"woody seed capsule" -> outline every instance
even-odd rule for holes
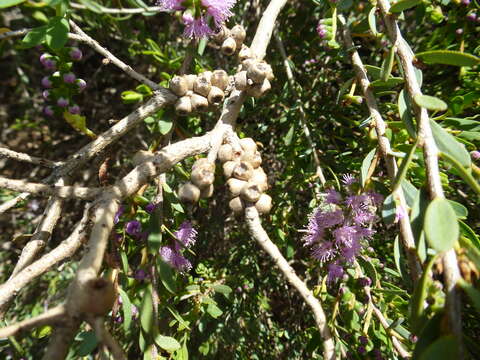
[[[243,200],[251,202],[255,202],[258,201],[262,193],[260,187],[256,184],[249,182],[247,185],[242,188],[240,195]]]
[[[239,52],[239,58],[240,62],[244,62],[246,60],[253,57],[253,56],[252,52],[248,46],[244,45],[243,44]]]
[[[248,67],[247,72],[247,77],[252,80],[255,84],[261,84],[264,80],[266,78],[268,69],[265,63],[260,63],[258,62]]]
[[[222,53],[228,56],[232,55],[235,53],[237,46],[235,40],[231,37],[227,37],[223,42],[221,48]]]
[[[222,43],[226,38],[230,36],[230,30],[224,25],[222,25],[222,26],[218,32],[212,36],[213,40],[218,44],[222,44]]]
[[[200,188],[204,188],[212,184],[213,184],[215,177],[213,172],[206,168],[198,167],[196,169],[192,170],[191,177],[191,179],[192,183]]]
[[[268,180],[267,176],[264,171],[261,167],[257,167],[259,168],[253,170],[252,175],[252,176],[249,181],[258,185],[262,191],[266,191],[268,188]]]
[[[242,161],[234,168],[233,172],[233,176],[238,179],[243,180],[249,180],[252,175],[253,171],[253,169],[252,164],[251,166],[249,162]]]
[[[192,105],[190,96],[182,96],[176,101],[175,106],[175,110],[178,115],[185,116],[191,113],[192,111]]]
[[[255,206],[257,210],[260,214],[268,214],[270,211],[272,207],[272,198],[268,195],[263,193],[255,204]]]
[[[262,96],[271,89],[271,85],[269,81],[270,80],[265,79],[262,84],[257,84],[247,89],[247,94],[253,97],[258,98]]]
[[[224,144],[220,146],[218,153],[218,158],[220,162],[224,163],[233,159],[233,149],[231,145],[229,144]]]
[[[242,91],[247,89],[248,88],[247,73],[246,71],[242,71],[235,74],[234,78],[235,84],[236,89]]]
[[[227,182],[227,185],[230,193],[232,197],[234,197],[239,196],[242,191],[242,190],[248,183],[245,181],[234,178],[230,178]]]
[[[220,104],[223,101],[224,97],[224,92],[219,88],[215,86],[212,86],[208,95],[208,100],[210,104],[216,105]]]
[[[200,192],[199,188],[191,183],[186,183],[182,185],[181,185],[178,191],[178,194],[180,201],[185,202],[189,202],[193,203],[198,201],[200,196]]]
[[[240,162],[234,161],[226,161],[223,165],[223,170],[224,174],[227,179],[231,177],[235,168],[239,163]]]
[[[200,95],[194,93],[193,95],[192,93],[191,99],[192,109],[195,111],[202,112],[207,111],[208,107],[208,99]]]
[[[210,81],[207,75],[203,74],[199,75],[194,82],[194,84],[193,88],[195,92],[196,93],[205,97],[207,97],[210,91],[211,87]]]
[[[221,70],[215,70],[212,75],[211,82],[212,86],[218,87],[219,88],[223,91],[227,88],[229,81],[228,75],[225,71],[220,69]]]
[[[178,96],[184,96],[186,93],[188,89],[188,85],[186,79],[183,77],[177,76],[175,76],[170,80],[169,85],[170,90]]]
[[[191,91],[193,90],[195,79],[196,81],[197,76],[194,74],[187,74],[189,75],[184,75],[184,78],[187,84],[187,89]]]
[[[250,153],[254,154],[257,150],[257,145],[253,139],[251,138],[243,138],[239,140],[240,145],[244,151]]]
[[[204,199],[210,198],[213,194],[214,190],[214,188],[213,184],[212,184],[208,186],[202,189],[201,188],[200,197]]]
[[[229,206],[232,211],[237,214],[241,213],[244,209],[244,205],[242,200],[240,197],[236,197],[232,199],[231,199],[229,203]]]
[[[214,163],[209,161],[208,158],[198,158],[194,163],[192,167],[192,170],[196,170],[198,168],[203,168],[213,172],[215,171],[215,165]]]
[[[246,36],[246,32],[243,26],[239,25],[235,25],[231,30],[231,35],[234,39],[236,42],[237,48],[238,48],[242,45],[244,41]]]

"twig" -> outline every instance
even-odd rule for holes
[[[161,12],[162,8],[158,6],[153,7],[139,8],[107,8],[100,5],[98,6],[102,13],[111,14],[141,14],[147,12]],[[72,8],[82,10],[90,10],[89,8],[81,4],[71,2],[70,5]]]
[[[296,89],[293,73],[288,60],[285,48],[281,39],[277,32],[274,35],[277,46],[283,59],[283,62],[288,81],[291,89],[294,93],[295,100],[300,114],[300,121],[304,132],[308,142],[312,150],[313,157],[316,167],[316,175],[319,179],[322,185],[325,186],[326,181],[320,164],[320,160],[307,123],[306,120],[306,115],[304,109],[303,104],[298,95],[295,93]]]
[[[107,329],[104,323],[104,319],[101,317],[97,317],[88,321],[92,326],[99,341],[107,347],[113,356],[114,360],[126,360],[127,358],[121,347],[115,339],[110,333]]]
[[[12,299],[13,296],[21,289],[32,280],[49,270],[57,263],[73,255],[82,243],[82,241],[86,235],[88,220],[88,206],[81,220],[67,239],[66,239],[55,248],[30,265],[26,267],[5,283],[0,286],[0,307]]]
[[[10,31],[0,34],[0,40],[6,39],[12,37],[17,37],[25,35],[32,29],[29,28],[23,28],[25,29],[13,30],[15,31]]]
[[[432,199],[444,197],[438,165],[438,150],[431,131],[428,113],[426,109],[417,105],[412,101],[414,110],[419,128],[419,133],[418,135],[423,142],[423,149],[427,175],[429,192]],[[450,327],[452,332],[461,343],[462,337],[461,304],[460,295],[456,287],[457,282],[461,278],[458,266],[455,250],[451,248],[443,257],[443,262],[447,313]],[[406,87],[411,100],[417,95],[422,95],[420,87],[415,75],[413,64],[413,54],[410,48],[402,36],[394,15],[389,13],[390,5],[388,0],[378,0],[378,4],[383,14],[388,32],[391,39],[397,48],[397,53],[400,59],[405,75]],[[461,346],[459,359],[463,358],[463,346]]]
[[[336,358],[334,341],[328,327],[326,317],[320,302],[313,294],[307,286],[296,274],[294,270],[288,263],[281,253],[276,245],[272,242],[262,226],[255,206],[247,206],[245,213],[246,222],[248,226],[250,234],[257,242],[270,256],[287,280],[300,294],[311,308],[315,318],[318,329],[323,340],[323,355],[325,360],[332,360]]]
[[[33,328],[45,325],[50,325],[56,323],[63,318],[66,312],[64,305],[60,305],[48,310],[42,314],[30,319],[27,319],[17,323],[0,329],[0,338],[6,338],[10,336],[13,336]]]
[[[15,160],[30,163],[47,167],[54,168],[63,164],[63,162],[56,162],[49,160],[33,156],[27,154],[14,151],[6,148],[0,147],[0,157],[6,157]]]
[[[4,204],[0,205],[0,214],[1,214],[7,211],[16,206],[22,201],[26,200],[31,194],[26,192],[23,192],[12,199],[3,203]]]
[[[83,42],[87,43],[90,46],[96,51],[103,55],[111,62],[122,70],[127,74],[133,78],[145,84],[151,88],[158,91],[161,87],[157,84],[134,70],[128,65],[123,62],[110,52],[99,44],[98,42],[89,36],[77,25],[71,20],[69,22],[75,33],[79,35],[83,38]]]
[[[49,196],[53,195],[64,198],[93,199],[102,189],[71,186],[53,186],[37,183],[28,182],[24,180],[18,180],[5,178],[0,176],[0,188],[5,188],[16,191],[23,191],[44,196]]]
[[[385,161],[390,179],[395,180],[398,170],[396,162],[393,156],[391,156],[391,146],[389,141],[385,134],[386,128],[386,124],[380,112],[374,95],[370,88],[370,84],[365,67],[355,47],[348,27],[344,18],[340,15],[338,18],[343,27],[343,34],[346,48],[350,50],[352,64],[366,101],[366,103],[373,121],[377,135],[379,147],[382,155]],[[414,236],[408,216],[404,216],[399,220],[402,243],[406,252],[412,277],[414,282],[420,278],[422,271],[422,267],[417,254]],[[396,190],[395,194],[399,201],[399,206],[407,210],[407,205],[401,186]]]

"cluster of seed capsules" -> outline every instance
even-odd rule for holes
[[[85,80],[77,78],[75,74],[71,71],[72,65],[71,60],[76,61],[80,61],[83,55],[81,51],[75,47],[63,49],[58,55],[54,55],[47,53],[43,53],[39,59],[45,70],[53,72],[52,74],[42,78],[41,83],[43,88],[42,97],[51,104],[44,107],[43,113],[48,116],[52,116],[56,113],[60,114],[66,111],[72,114],[80,114],[80,107],[72,101],[72,96],[84,90],[87,84]]]
[[[262,159],[254,140],[250,138],[239,139],[240,148],[237,151],[228,143],[222,145],[219,150],[218,154],[218,158],[223,165],[223,171],[227,181],[227,185],[231,198],[229,205],[230,209],[237,213],[242,213],[245,208],[246,202],[254,203],[259,213],[266,214],[270,212],[272,205],[272,198],[264,192],[268,189],[267,176],[261,167]],[[180,186],[178,193],[180,200],[184,202],[196,202],[201,198],[209,198],[213,193],[213,184],[215,177],[215,164],[211,162],[206,158],[200,158],[193,164],[191,175],[191,181]]]
[[[236,25],[231,29],[224,27],[214,36],[214,40],[221,45],[221,51],[225,54],[230,56],[234,54],[238,51],[239,58],[242,64],[239,72],[233,76],[229,76],[226,71],[220,69],[213,71],[206,71],[197,75],[192,74],[173,77],[169,83],[170,90],[179,97],[175,105],[176,113],[180,115],[187,115],[193,112],[205,112],[212,106],[217,106],[222,103],[224,99],[234,86],[239,90],[245,90],[248,95],[258,98],[271,89],[270,81],[274,78],[271,66],[264,61],[256,60],[249,47],[243,44],[245,37],[245,29],[240,25]]]

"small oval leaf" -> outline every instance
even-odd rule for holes
[[[414,100],[417,105],[433,111],[445,111],[448,107],[446,103],[442,100],[438,98],[432,96],[420,94],[418,94],[414,96]]]
[[[180,349],[181,345],[180,344],[175,338],[167,336],[159,335],[158,334],[155,338],[155,343],[161,348],[171,353],[172,352],[177,350]]]
[[[421,3],[423,1],[421,0],[400,0],[391,6],[389,11],[392,13],[398,13],[413,7]]]
[[[429,205],[426,212],[425,217],[424,229],[427,240],[430,246],[438,252],[444,252],[452,249],[459,236],[459,226],[456,214],[455,213],[448,200],[441,198],[435,198]]]
[[[428,51],[419,53],[415,55],[418,58],[426,63],[440,64],[458,66],[474,66],[480,63],[480,58],[470,54],[456,51],[446,50],[437,50],[433,51]]]
[[[471,159],[469,154],[464,145],[458,142],[455,137],[446,131],[438,124],[434,121],[430,119],[430,124],[435,142],[438,148],[441,152],[446,154],[452,157],[464,167],[468,169],[471,167]]]

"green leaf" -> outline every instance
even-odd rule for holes
[[[396,214],[396,206],[394,198],[392,194],[391,194],[385,198],[382,208],[382,217],[385,224],[393,224]]]
[[[374,89],[379,91],[387,89],[390,89],[396,86],[404,83],[404,79],[399,77],[391,77],[386,80],[386,81],[381,80],[376,80],[370,83],[370,87],[374,88]]]
[[[472,284],[469,283],[462,279],[459,282],[459,284],[462,288],[467,294],[471,300],[477,312],[480,314],[480,292],[478,289],[474,288]]]
[[[142,328],[147,334],[151,332],[153,327],[154,322],[153,317],[153,304],[152,300],[151,283],[145,289],[143,294],[143,298],[140,311],[140,320]]]
[[[423,107],[429,110],[436,111],[445,111],[448,107],[446,103],[442,100],[438,98],[431,96],[422,94],[418,94],[414,96],[414,101],[418,106]]]
[[[429,345],[431,344],[440,336],[444,314],[442,312],[438,312],[430,319],[425,319],[425,323],[421,324],[423,328],[421,329],[417,343],[415,344],[415,348],[413,354],[413,359],[418,359]]]
[[[428,51],[419,53],[415,55],[418,58],[427,63],[432,63],[448,65],[461,66],[474,66],[480,63],[480,58],[470,54],[456,51],[446,50],[435,50],[433,51]]]
[[[367,70],[367,74],[371,79],[372,80],[376,80],[380,79],[381,69],[381,68],[376,66],[370,65],[364,65],[365,69]]]
[[[411,225],[413,234],[415,239],[415,243],[420,260],[423,262],[425,261],[427,256],[426,252],[425,239],[423,228],[425,213],[428,206],[428,192],[424,189],[420,189],[418,192],[412,207],[410,218]]]
[[[295,126],[293,123],[292,125],[286,135],[285,135],[283,140],[285,145],[288,146],[292,143],[295,127]]]
[[[91,130],[87,128],[86,123],[86,117],[78,114],[72,114],[67,111],[66,110],[63,114],[64,119],[76,130],[81,133],[86,135],[92,138],[96,138],[96,136]]]
[[[122,300],[123,320],[123,325],[125,332],[130,328],[130,326],[132,318],[132,305],[129,298],[127,293],[120,288],[118,288],[119,294]]]
[[[458,239],[459,233],[459,224],[455,212],[449,202],[449,201],[443,198],[435,198],[429,205],[426,212],[425,217],[424,229],[427,240],[430,246],[438,252],[444,252],[452,249]]]
[[[102,13],[103,8],[97,3],[93,1],[89,0],[79,0],[80,3],[86,6],[89,10],[94,12],[97,13]]]
[[[26,0],[2,0],[0,3],[0,8],[6,8],[10,7],[15,6],[25,1]]]
[[[46,34],[47,30],[47,26],[42,26],[33,29],[28,32],[22,40],[22,47],[24,48],[28,48],[41,44],[45,39]]]
[[[367,261],[362,257],[358,257],[357,259],[359,263],[363,269],[365,274],[370,278],[372,282],[371,287],[374,288],[377,286],[378,276],[377,272],[374,266],[371,261]]]
[[[448,200],[458,219],[466,219],[468,215],[468,209],[463,205],[462,204],[452,200]]]
[[[463,144],[459,143],[452,135],[447,132],[438,124],[431,119],[430,124],[435,142],[437,146],[440,151],[447,154],[453,158],[466,168],[470,170],[471,164],[471,160],[470,155]]]
[[[392,46],[389,51],[389,52],[382,65],[381,73],[380,78],[381,76],[381,80],[387,82],[390,77],[394,62],[395,54],[395,46]]]
[[[459,358],[459,350],[460,346],[459,342],[454,335],[448,335],[440,338],[427,347],[420,357],[420,360],[450,360]]]
[[[378,37],[379,35],[376,25],[376,9],[378,9],[374,6],[369,12],[368,19],[368,23],[371,31],[374,36]]]
[[[368,174],[368,171],[371,165],[373,159],[376,152],[376,148],[373,148],[367,155],[362,162],[361,169],[361,183],[362,187],[364,187],[366,183]]]
[[[223,314],[223,311],[216,305],[212,303],[208,305],[206,310],[209,315],[216,319],[217,318]]]
[[[389,11],[392,13],[399,13],[403,11],[411,8],[414,7],[422,2],[422,0],[399,0],[391,6]]]
[[[173,270],[172,271],[171,267],[159,258],[157,262],[159,276],[161,281],[164,286],[170,293],[175,294],[176,292],[176,287]]]
[[[155,343],[161,348],[171,353],[172,352],[177,350],[180,349],[181,345],[175,338],[167,336],[165,336],[158,334],[155,338]]]
[[[77,356],[86,356],[90,354],[97,347],[98,341],[95,335],[94,331],[87,331],[89,332],[84,332],[80,333],[78,337],[81,341],[77,352],[76,353]]]
[[[173,126],[173,122],[171,121],[163,120],[159,120],[159,127],[160,133],[163,135],[167,135],[165,134],[169,133]]]
[[[124,90],[121,94],[121,98],[124,103],[126,104],[138,102],[143,100],[143,96],[142,94],[135,91],[129,90],[125,91]]]
[[[411,106],[410,101],[406,92],[402,89],[399,94],[397,102],[399,114],[401,119],[404,124],[407,131],[412,138],[417,138],[416,132],[416,128],[413,122],[413,118],[411,114]]]
[[[54,17],[49,23],[45,38],[47,45],[51,47],[52,49],[57,50],[63,47],[66,43],[68,39],[69,25],[68,20],[64,18],[60,17]]]
[[[228,299],[229,296],[232,291],[232,290],[229,286],[221,284],[216,284],[212,286],[215,291],[222,294]]]

